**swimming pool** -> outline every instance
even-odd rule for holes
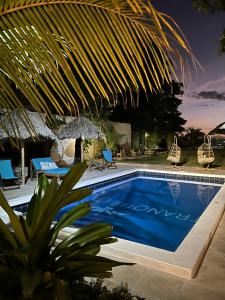
[[[80,227],[95,222],[105,222],[113,225],[113,235],[120,238],[174,252],[191,229],[222,185],[217,185],[169,180],[137,176],[131,179],[122,181],[118,183],[94,190],[91,196],[82,201],[90,201],[92,209],[88,216],[77,221],[74,225]],[[79,203],[69,205],[61,210],[58,217],[66,212]]]
[[[118,185],[123,181],[132,179],[136,177],[150,177],[157,178],[161,180],[165,180],[181,182],[189,181],[194,183],[199,182],[204,186],[218,184],[222,186],[208,205],[175,251],[170,251],[160,248],[150,246],[122,238],[118,238],[118,242],[111,244],[102,246],[100,255],[116,259],[144,265],[146,267],[154,268],[172,274],[189,279],[195,276],[199,268],[225,209],[225,176],[212,174],[202,174],[190,173],[176,170],[172,171],[168,170],[155,170],[140,168],[132,168],[128,170],[122,170],[118,169],[108,174],[103,173],[98,176],[90,178],[85,178],[78,183],[75,188],[80,188],[87,187],[93,190],[93,191],[103,189],[110,186],[110,190],[113,185]],[[32,195],[28,195],[25,197],[20,197],[13,199],[10,203],[16,211],[25,212]],[[199,202],[208,202],[207,192],[203,189],[198,191]],[[72,233],[77,230],[75,227],[66,227],[61,234],[61,238],[67,237]],[[178,187],[170,186],[175,197],[179,191]]]

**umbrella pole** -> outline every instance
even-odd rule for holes
[[[21,152],[21,171],[22,175],[21,173],[22,177],[22,185],[25,185],[25,160],[24,149],[24,145],[22,145]]]
[[[82,144],[82,140],[81,138],[77,138],[75,141],[75,149],[74,164],[81,162],[83,158],[82,156],[83,152]]]
[[[81,139],[81,162],[83,162],[83,155],[84,157],[83,152],[83,141],[85,140]]]

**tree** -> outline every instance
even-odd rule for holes
[[[110,101],[112,95],[120,93],[129,88],[137,89],[140,85],[145,91],[147,87],[153,90],[153,84],[159,90],[163,78],[166,82],[170,82],[175,73],[172,61],[179,57],[178,61],[184,64],[178,49],[180,47],[190,54],[190,49],[171,18],[157,11],[152,5],[151,1],[137,0],[132,1],[126,0],[106,0],[102,1],[76,0],[65,1],[61,0],[21,0],[9,1],[3,0],[0,4],[0,106],[9,109],[30,105],[36,111],[45,113],[50,116],[53,108],[58,114],[63,114],[65,110],[75,114],[79,113],[79,106],[86,107],[98,97],[103,97]],[[157,72],[155,64],[146,64],[146,58],[150,58],[157,62]],[[150,80],[146,74],[148,73],[152,74]]]
[[[189,145],[192,147],[193,151],[196,147],[197,145],[198,147],[201,142],[202,142],[204,134],[201,130],[200,128],[189,127],[186,129],[187,135],[186,133],[185,138],[189,140]]]
[[[182,84],[174,81],[170,84],[164,84],[161,91],[154,93],[146,95],[142,89],[138,95],[140,99],[138,107],[134,107],[130,104],[131,100],[127,100],[128,102],[127,106],[125,109],[121,100],[120,104],[113,109],[113,112],[110,118],[114,121],[121,121],[131,123],[132,129],[136,131],[153,132],[158,135],[162,137],[167,138],[168,133],[180,132],[184,130],[183,126],[186,121],[180,116],[181,114],[178,110],[179,105],[183,102],[175,96],[183,94],[182,88]],[[134,98],[137,95],[133,95]]]
[[[225,0],[193,0],[193,4],[195,8],[196,8],[200,11],[214,13],[220,11],[224,11],[225,13]],[[225,29],[224,27],[220,40],[220,45],[219,52],[220,54],[225,53]]]

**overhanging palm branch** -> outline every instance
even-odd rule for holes
[[[159,89],[164,80],[168,82],[176,75],[174,62],[178,63],[183,69],[183,60],[178,50],[180,48],[184,49],[186,53],[191,54],[190,49],[174,21],[159,12],[152,6],[151,1],[136,0],[20,0],[0,0],[0,107],[11,109],[18,107],[22,107],[28,103],[37,111],[51,114],[52,109],[59,114],[63,114],[65,110],[79,112],[79,107],[85,107],[99,96],[110,100],[113,94],[122,92],[128,88],[138,88],[141,84],[142,88]]]

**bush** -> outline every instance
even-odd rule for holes
[[[119,287],[112,290],[109,290],[104,284],[102,279],[97,279],[96,281],[88,282],[84,280],[80,280],[73,283],[70,289],[72,293],[71,292],[71,296],[72,300],[143,300],[146,298],[142,298],[137,296],[132,295],[124,286],[119,286]]]

